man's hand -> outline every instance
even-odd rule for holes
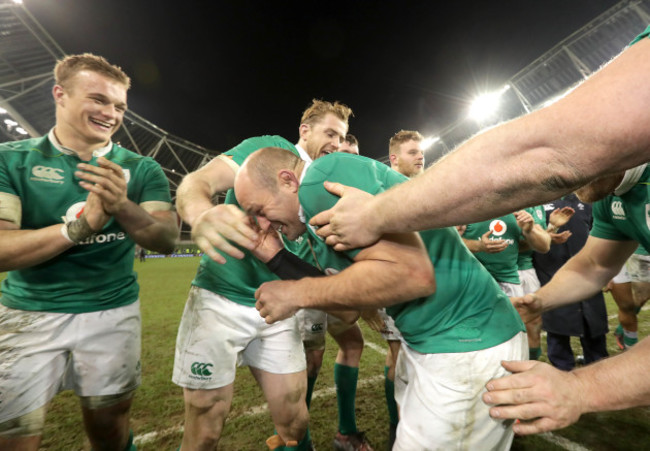
[[[127,184],[122,167],[110,161],[103,157],[97,159],[98,166],[82,163],[77,164],[79,171],[74,172],[76,176],[82,179],[80,186],[92,193],[95,193],[101,200],[104,209],[109,215],[114,215],[120,212],[126,205],[128,201],[127,194]]]
[[[508,246],[508,242],[502,239],[496,239],[492,240],[488,238],[492,232],[489,230],[479,238],[480,244],[480,248],[479,252],[494,253],[498,253],[504,251]]]
[[[228,204],[219,204],[205,211],[198,216],[192,225],[192,239],[206,254],[216,262],[222,264],[226,262],[225,258],[217,252],[217,249],[232,257],[240,259],[244,257],[244,253],[230,242],[232,242],[252,250],[256,247],[258,236],[256,231],[251,227],[250,218],[240,209],[234,205]]]
[[[513,214],[517,220],[517,224],[524,234],[531,232],[533,227],[535,223],[533,218],[531,214],[525,210],[521,210],[514,213]]]
[[[512,304],[519,313],[524,323],[528,323],[540,317],[542,310],[542,304],[540,299],[535,294],[531,293],[521,297],[511,297],[510,299]]]
[[[110,220],[111,216],[104,210],[100,197],[91,191],[88,195],[86,202],[84,206],[83,213],[90,228],[95,232],[100,231],[106,224]]]
[[[379,310],[375,309],[365,309],[360,311],[360,315],[362,319],[366,322],[371,329],[381,334],[386,327],[385,322],[379,313]]]
[[[549,222],[556,230],[561,227],[565,225],[571,218],[574,215],[575,211],[572,207],[557,208],[550,213],[549,218]]]
[[[514,374],[492,380],[486,386],[488,391],[483,394],[483,401],[489,405],[495,405],[490,410],[490,414],[493,418],[502,419],[519,419],[520,423],[514,424],[513,429],[516,434],[522,435],[533,434],[562,428],[575,423],[583,412],[581,401],[580,381],[573,372],[565,372],[554,368],[548,364],[537,361],[504,361],[501,366]]]
[[[373,219],[374,212],[368,210],[368,201],[374,196],[364,191],[337,183],[324,182],[324,187],[331,193],[342,198],[331,208],[319,213],[310,220],[310,225],[318,227],[317,234],[325,239],[327,245],[333,246],[335,250],[340,251],[369,246],[377,241],[382,234],[372,226],[376,223]]]
[[[265,218],[259,217],[257,224],[253,218],[251,218],[251,227],[257,231],[258,237],[255,248],[251,250],[254,256],[264,263],[268,263],[284,246],[279,232],[275,230]]]
[[[256,308],[266,323],[271,324],[290,317],[299,310],[299,306],[295,304],[299,296],[305,296],[297,290],[293,289],[296,285],[297,281],[272,281],[263,283],[255,292]]]
[[[572,234],[572,232],[568,230],[567,230],[560,233],[549,233],[550,237],[551,235],[551,240],[553,244],[562,244],[566,242]]]

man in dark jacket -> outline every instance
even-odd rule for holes
[[[575,360],[570,341],[571,336],[580,337],[585,363],[590,363],[608,356],[606,345],[606,336],[608,329],[607,313],[602,291],[580,302],[571,304],[542,313],[543,329],[547,331],[547,354],[550,361],[557,368],[568,371],[574,368]],[[548,220],[551,212],[558,208],[570,207],[575,210],[574,215],[564,228],[572,233],[564,243],[554,243],[547,254],[534,253],[534,266],[542,286],[549,282],[562,265],[582,249],[589,235],[592,223],[591,205],[580,201],[573,193],[544,206]]]

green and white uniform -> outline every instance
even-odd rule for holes
[[[508,244],[505,250],[497,253],[477,252],[475,256],[496,280],[503,291],[509,296],[522,296],[517,264],[519,253],[519,241],[524,238],[513,213],[498,218],[467,225],[463,238],[470,240],[479,240],[486,231],[491,230],[490,239],[504,239]]]
[[[172,381],[183,387],[195,389],[213,389],[228,385],[234,381],[237,364],[252,366],[276,374],[292,373],[302,371],[306,365],[296,319],[292,318],[270,325],[266,324],[255,308],[255,292],[261,284],[279,278],[246,249],[241,249],[245,255],[241,260],[223,254],[226,264],[218,264],[206,255],[202,256],[184,311],[177,338]],[[236,171],[250,154],[264,147],[279,147],[289,150],[304,159],[307,155],[283,137],[266,135],[247,139],[218,157],[228,164]],[[237,205],[232,188],[226,195],[225,203]],[[216,336],[214,330],[220,330]]]
[[[533,266],[533,250],[526,250],[528,251],[519,252],[517,262],[519,278],[524,294],[533,293],[537,291],[541,285]],[[546,230],[546,214],[543,206],[537,206],[524,209],[533,216],[535,224],[540,226],[544,230]]]
[[[632,281],[648,281],[648,277],[642,274],[648,270],[646,249],[650,248],[650,169],[646,164],[626,171],[623,181],[613,194],[593,204],[594,223],[590,235],[604,239],[618,241],[637,241],[640,245],[632,256],[628,259],[627,272]],[[616,283],[624,283],[621,272],[617,278]]]
[[[140,380],[140,322],[137,280],[133,269],[135,243],[112,217],[104,228],[82,243],[43,263],[24,269],[9,271],[3,283],[0,311],[0,377],[3,382],[0,392],[0,422],[23,415],[45,405],[59,391],[72,388],[79,396],[99,396],[126,393],[136,388]],[[75,153],[61,146],[51,131],[49,136],[2,144],[0,150],[0,218],[17,224],[22,230],[39,229],[73,219],[82,211],[88,194],[74,174],[81,161]],[[127,183],[127,197],[149,211],[172,209],[167,178],[158,164],[151,158],[142,156],[112,143],[94,152],[89,164],[95,164],[100,155],[122,167]]]
[[[434,439],[443,448],[450,444],[444,440],[458,440],[458,431],[451,432],[458,408],[475,419],[475,429],[467,428],[466,445],[486,448],[511,441],[512,433],[510,429],[491,419],[486,406],[477,400],[487,380],[505,372],[499,365],[499,358],[523,359],[528,354],[523,323],[508,299],[490,275],[467,249],[454,227],[425,231],[420,234],[428,250],[435,270],[437,285],[436,292],[432,295],[388,307],[387,312],[393,317],[406,345],[400,354],[396,378],[396,395],[398,379],[402,381],[402,412],[406,414],[400,419],[396,449],[420,449],[411,447],[421,439],[431,445]],[[378,162],[359,156],[342,153],[335,153],[312,162],[304,171],[299,192],[302,219],[307,223],[314,215],[333,206],[339,198],[324,190],[323,181],[338,182],[376,194],[406,180],[404,176]],[[427,359],[434,353],[440,359],[454,354],[455,364],[464,368],[477,358],[476,353],[491,352],[503,345],[504,353],[495,355],[488,371],[481,370],[464,379],[465,387],[459,385],[442,396],[448,396],[452,399],[433,402],[424,409],[409,409],[422,401],[422,396],[435,390],[434,385],[444,379],[453,378],[458,379],[458,367],[438,367],[433,371],[424,371],[429,379],[425,382],[416,376],[423,359]],[[317,262],[328,271],[340,271],[352,265],[358,250],[336,252],[316,235],[312,227],[308,225]],[[429,437],[428,430],[434,430],[435,439]],[[436,365],[430,360],[423,365]]]

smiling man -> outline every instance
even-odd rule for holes
[[[393,450],[454,449],[460,444],[469,449],[509,449],[513,436],[509,425],[490,419],[487,407],[479,401],[486,382],[498,373],[504,373],[499,362],[504,359],[523,359],[527,351],[523,324],[507,297],[488,273],[463,244],[455,227],[415,233],[387,235],[371,246],[346,252],[336,252],[305,225],[312,216],[332,206],[338,199],[324,189],[323,180],[330,180],[359,188],[375,194],[402,182],[407,178],[379,162],[355,155],[336,153],[308,164],[282,148],[266,148],[251,154],[240,170],[235,181],[235,192],[240,205],[263,225],[280,229],[288,239],[295,239],[307,231],[317,266],[331,276],[266,282],[255,293],[259,313],[269,324],[289,317],[302,308],[364,309],[386,307],[404,339],[397,366],[395,396],[402,411]]]
[[[305,432],[308,415],[305,399],[315,377],[306,380],[305,369],[316,368],[309,359],[305,362],[303,339],[309,352],[311,342],[323,341],[328,323],[322,312],[318,312],[320,320],[311,320],[322,326],[312,331],[311,324],[301,328],[310,333],[310,337],[301,337],[296,317],[271,326],[264,324],[255,309],[254,291],[263,283],[278,278],[250,250],[229,243],[252,233],[245,215],[237,205],[233,193],[229,190],[224,204],[214,205],[212,200],[215,195],[232,188],[237,171],[247,156],[260,148],[274,146],[286,149],[302,160],[311,161],[337,151],[346,134],[351,108],[338,102],[314,100],[303,113],[298,130],[299,138],[296,145],[279,136],[261,136],[248,139],[214,159],[200,169],[186,176],[178,189],[177,207],[183,219],[191,225],[193,239],[206,253],[200,263],[179,328],[173,378],[174,383],[184,388],[186,411],[182,449],[217,446],[232,399],[236,365],[239,358],[253,372],[269,401],[269,409],[278,432],[284,442],[297,441],[299,449],[308,449],[310,438]],[[341,363],[347,366],[359,361],[363,343],[359,326],[342,325],[335,336],[340,346]],[[191,371],[194,361],[212,365],[210,376],[197,379]],[[340,386],[356,386],[356,378],[347,378]],[[346,405],[353,404],[354,396],[346,398]],[[215,336],[214,329],[220,329],[220,336]],[[354,407],[345,409],[354,415]]]
[[[112,143],[111,138],[121,125],[127,106],[128,75],[99,56],[83,54],[67,56],[56,64],[53,94],[56,110],[56,124],[46,137],[0,144],[0,271],[9,271],[2,285],[0,317],[0,449],[37,450],[41,439],[47,406],[58,391],[73,389],[80,399],[86,433],[93,449],[121,451],[135,449],[129,429],[129,412],[134,392],[140,382],[140,332],[139,289],[133,269],[135,245],[165,253],[172,252],[178,233],[176,217],[173,213],[167,178],[156,162]]]

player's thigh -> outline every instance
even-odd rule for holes
[[[74,315],[43,312],[30,312],[12,309],[0,305],[0,378],[2,385],[0,392],[0,424],[9,420],[22,417],[47,405],[61,388],[68,363],[70,345],[74,342],[70,328]]]
[[[306,369],[306,363],[304,349],[295,316],[270,325],[265,323],[263,319],[258,315],[260,321],[257,338],[251,341],[241,355],[241,364],[273,374],[288,374],[300,372]]]
[[[71,354],[71,367],[66,376],[66,385],[82,397],[91,399],[91,403],[98,402],[101,408],[110,407],[111,404],[123,403],[141,383],[141,329],[140,306],[138,301],[128,305],[103,311],[78,314],[74,318],[78,332],[77,340]],[[119,398],[123,393],[126,398]]]

